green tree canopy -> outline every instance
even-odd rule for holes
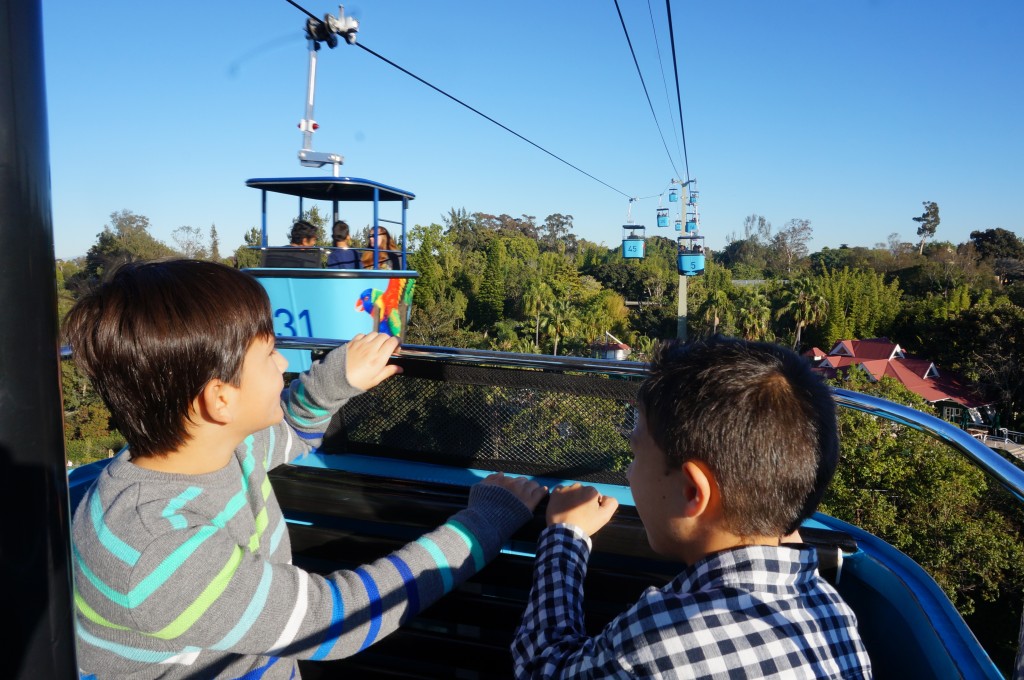
[[[234,262],[236,268],[243,268],[258,267],[260,263],[260,251],[255,249],[260,247],[262,243],[262,234],[260,228],[253,227],[243,235],[243,244],[236,249],[233,256]]]
[[[97,242],[87,251],[85,271],[89,277],[100,276],[123,262],[139,260],[148,260],[176,255],[174,250],[154,237],[149,233],[150,223],[148,218],[125,209],[111,213],[110,222],[97,237]]]
[[[1013,232],[1000,228],[971,231],[970,237],[980,257],[994,260],[1000,258],[1024,259],[1024,242]]]
[[[839,409],[841,463],[821,506],[821,511],[851,523],[886,540],[924,567],[965,614],[973,611],[976,599],[994,600],[1002,588],[1019,589],[1021,580],[1019,565],[1024,558],[1019,526],[994,505],[983,473],[946,446],[920,431],[850,409]],[[889,377],[872,384],[861,371],[851,371],[839,386],[908,405],[928,413],[929,405]]]
[[[884,275],[873,271],[844,268],[840,271],[827,271],[817,279],[816,283],[827,304],[825,319],[821,327],[812,329],[808,334],[808,339],[814,344],[824,347],[831,347],[839,340],[857,338],[863,339],[887,334],[899,312],[902,294],[897,281],[886,284]]]

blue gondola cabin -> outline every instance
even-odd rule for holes
[[[657,208],[657,227],[669,227],[669,208]]]
[[[681,236],[678,241],[677,271],[680,276],[694,276],[703,274],[705,267],[705,255],[703,241],[703,237],[697,236]]]
[[[641,225],[623,224],[622,251],[622,257],[625,259],[643,259],[645,255],[645,227]]]

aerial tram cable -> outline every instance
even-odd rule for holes
[[[639,77],[653,117],[667,155],[674,171],[677,176],[679,173],[666,141],[655,111],[643,76],[623,17],[620,9],[618,0],[615,0],[616,9]]]
[[[690,180],[690,176],[686,144],[685,129],[683,119],[679,81],[679,77],[673,26],[672,19],[671,0],[666,0],[666,9],[668,17],[668,24],[671,46],[672,57],[675,77],[678,110],[679,114],[680,130],[682,138],[684,163],[685,165],[687,184]]]
[[[675,120],[671,110],[670,100],[664,66],[656,26],[653,15],[653,10],[651,4],[651,0],[647,0],[653,40],[656,48],[659,62],[659,69],[661,74],[666,103],[672,125],[676,148],[680,155],[679,157],[683,156],[678,130],[675,125]]]
[[[685,230],[677,239],[678,246],[677,269],[680,276],[679,317],[679,337],[686,338],[685,277],[700,275],[704,273],[706,258],[704,246],[704,238],[699,231],[700,224],[698,208],[698,192],[695,185],[696,179],[690,176],[684,124],[681,103],[681,92],[672,18],[671,0],[666,0],[666,8],[675,79],[680,128],[682,138],[684,161],[686,172],[686,182],[679,181],[681,190],[690,187],[687,202]]]
[[[367,52],[448,98],[491,122],[557,160],[627,198],[631,198],[628,194],[596,177],[504,125],[454,96],[441,89],[360,43],[352,41],[355,45]],[[337,37],[332,33],[329,22],[318,18],[292,0],[284,0],[294,6],[318,23],[319,30],[310,30],[309,33],[316,36],[315,40],[326,42],[332,49],[337,43]]]
[[[450,94],[421,78],[362,44],[357,42],[358,47],[399,70],[489,121],[563,163],[618,193],[629,198],[628,194],[610,185],[534,142]]]

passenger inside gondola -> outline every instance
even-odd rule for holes
[[[293,247],[315,247],[317,244],[318,230],[314,225],[304,220],[298,220],[293,223],[292,229],[289,234],[289,245]]]
[[[321,249],[317,247],[318,230],[315,226],[304,220],[295,220],[289,233],[289,247],[264,249],[261,258],[261,267],[306,268],[321,268],[323,261],[323,254]]]
[[[397,270],[402,268],[398,244],[394,241],[386,228],[377,226],[369,236],[367,249],[362,255],[362,265],[364,269],[374,269]],[[376,265],[374,261],[374,250],[375,244],[378,251]]]
[[[334,269],[361,269],[361,259],[358,252],[351,248],[351,239],[349,225],[340,219],[334,224],[332,232],[332,240],[334,248],[329,255],[327,261],[327,267]]]
[[[596,637],[589,636],[583,620],[583,580],[591,550],[590,537],[608,523],[618,507],[616,499],[579,483],[553,490],[546,510],[547,523],[538,540],[533,590],[512,647],[517,678],[638,677],[796,677],[871,678],[871,665],[852,610],[819,574],[816,550],[808,545],[783,543],[814,512],[837,466],[839,455],[835,407],[828,388],[798,354],[780,346],[719,337],[697,343],[667,342],[659,346],[638,396],[639,418],[630,442],[634,458],[626,474],[637,510],[653,551],[687,566],[663,588],[649,588],[633,606],[610,622]]]

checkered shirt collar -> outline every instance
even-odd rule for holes
[[[815,578],[818,564],[815,549],[805,545],[790,544],[781,547],[756,545],[733,548],[714,553],[683,569],[672,582],[673,588],[683,592],[694,592],[723,586],[752,591],[774,590],[780,588],[790,588]]]

